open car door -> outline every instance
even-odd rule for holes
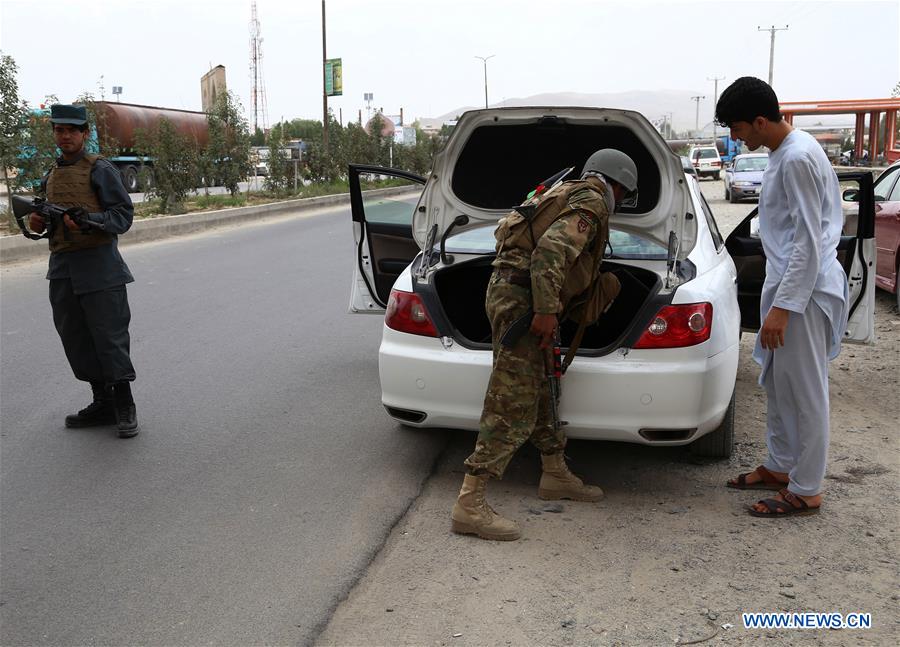
[[[391,288],[398,277],[420,251],[412,235],[412,221],[426,178],[398,169],[361,165],[349,165],[349,180],[352,223],[356,250],[349,308],[350,313],[384,313]],[[385,180],[394,180],[392,187],[362,191],[366,185],[385,182]]]
[[[875,279],[874,271],[875,253],[874,223],[875,217],[872,172],[849,172],[838,174],[843,193],[842,207],[845,219],[843,234],[838,246],[838,259],[847,275],[849,284],[849,322],[842,341],[854,343],[872,343],[874,339]],[[740,308],[743,330],[758,332],[760,325],[760,298],[765,276],[765,257],[758,231],[756,207],[727,238],[726,247],[733,259],[737,270],[738,303]]]

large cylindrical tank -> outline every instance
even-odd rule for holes
[[[170,121],[179,133],[186,135],[197,141],[201,147],[205,147],[208,139],[207,113],[193,111],[111,102],[97,102],[95,106],[98,113],[98,129],[100,138],[113,137],[122,151],[133,151],[135,144],[135,133],[139,130],[149,131],[156,127],[163,116]]]

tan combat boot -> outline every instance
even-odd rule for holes
[[[582,480],[570,472],[566,464],[564,454],[560,453],[541,456],[543,472],[539,485],[538,496],[542,499],[547,500],[568,499],[576,501],[595,502],[603,498],[604,494],[601,488],[584,484]]]
[[[521,534],[517,523],[500,516],[485,502],[485,492],[488,475],[477,476],[466,474],[458,499],[453,508],[451,516],[452,522],[451,528],[453,532],[461,534],[474,534],[481,538],[491,540],[509,541],[518,539]]]

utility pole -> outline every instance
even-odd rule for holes
[[[486,57],[476,56],[474,57],[483,61],[484,69],[484,79],[485,101],[485,108],[488,109],[488,95],[487,72],[487,60],[497,55],[491,55]]]
[[[777,31],[788,30],[790,25],[786,25],[782,28],[775,28],[773,24],[770,28],[762,28],[758,26],[758,31],[769,31],[771,36],[770,45],[770,53],[769,66],[768,83],[771,87],[773,84],[773,72],[774,52],[775,34]]]
[[[714,107],[713,130],[713,139],[715,140],[717,137],[717,124],[715,118],[715,109],[717,104],[718,98],[718,93],[717,89],[719,80],[724,80],[725,77],[707,77],[708,81],[714,81]]]
[[[326,54],[326,7],[325,0],[322,0],[322,48],[323,56],[322,63],[323,85],[323,148],[327,154],[328,149],[328,102],[325,76],[327,55]]]
[[[705,95],[703,96],[695,96],[691,97],[691,100],[695,100],[696,104],[695,129],[694,134],[695,139],[699,131],[699,104],[700,100],[706,99]]]

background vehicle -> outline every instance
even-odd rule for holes
[[[690,149],[688,156],[696,170],[699,177],[712,177],[719,180],[722,164],[716,146],[709,146],[696,146]]]
[[[876,244],[875,285],[896,295],[898,311],[900,308],[900,162],[896,162],[881,174],[874,184],[875,218],[874,224]],[[852,223],[859,200],[858,192],[852,188],[844,191],[845,213],[849,205],[851,213],[847,220]]]
[[[148,132],[157,126],[162,118],[168,119],[179,133],[192,137],[202,147],[206,146],[208,139],[208,126],[206,113],[200,112],[123,103],[99,101],[93,104],[97,113],[97,121],[91,135],[96,149],[96,140],[113,142],[118,146],[119,154],[108,158],[120,171],[127,190],[133,193],[141,189],[137,174],[142,163],[152,169],[153,159],[137,148],[136,133],[141,130]]]
[[[140,131],[149,132],[157,126],[162,118],[169,120],[180,134],[193,138],[200,147],[205,147],[208,140],[207,113],[124,103],[100,101],[92,103],[96,113],[96,123],[92,123],[90,135],[86,145],[88,152],[97,153],[100,149],[99,141],[117,149],[117,154],[105,157],[119,170],[126,188],[130,194],[141,190],[139,174],[142,165],[152,170],[153,160],[146,152],[138,150],[136,134]],[[41,118],[49,118],[49,109],[34,110],[35,115]],[[148,176],[152,181],[152,171]]]
[[[763,174],[768,164],[769,155],[765,153],[745,154],[735,157],[734,162],[731,166],[725,169],[724,185],[725,189],[725,199],[733,203],[745,198],[758,198],[761,190]]]
[[[685,156],[680,156],[681,161],[684,172],[696,178],[697,177],[697,172],[689,158]]]
[[[719,154],[720,159],[724,166],[728,166],[733,162],[735,157],[743,153],[743,141],[731,139],[729,135],[724,135],[716,138],[715,143],[716,148]]]

